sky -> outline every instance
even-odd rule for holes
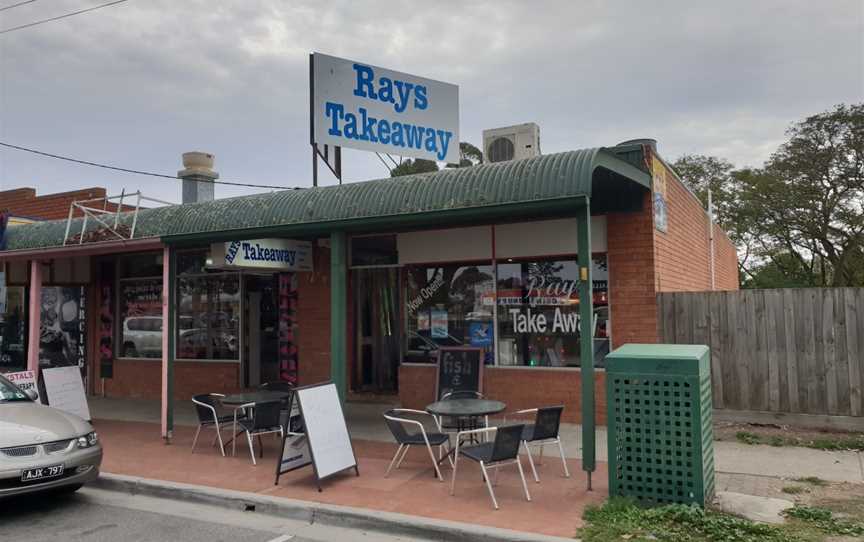
[[[539,124],[543,153],[616,144],[627,139],[654,138],[668,162],[688,153],[721,156],[737,166],[760,166],[783,141],[789,124],[839,104],[864,101],[864,4],[861,0],[705,1],[435,1],[129,0],[116,6],[0,35],[0,141],[85,160],[173,175],[181,168],[181,153],[194,150],[213,153],[222,180],[290,187],[311,187],[308,54],[321,52],[459,85],[461,139],[480,146],[482,130],[526,122]],[[0,148],[0,190],[32,185],[40,194],[104,185],[110,194],[141,189],[146,196],[180,202],[179,181],[107,171]],[[40,0],[0,12],[0,30],[101,4],[107,0]],[[346,148],[342,157],[346,183],[390,175],[373,153]],[[262,189],[216,186],[217,198],[250,194]],[[323,172],[320,184],[335,184],[335,178]],[[21,0],[0,0],[1,8]]]

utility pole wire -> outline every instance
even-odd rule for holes
[[[163,174],[125,168],[114,166],[63,156],[2,142],[0,142],[0,146],[52,158],[76,163],[80,164],[128,173],[177,180],[181,180],[176,176]],[[300,187],[287,187],[281,186],[252,184],[226,181],[209,180],[199,181],[217,184],[257,188],[264,188],[282,190],[300,190]]]
[[[35,2],[37,0],[26,0],[21,2],[20,2],[10,5],[2,7],[0,7],[0,11],[3,11]]]
[[[4,34],[15,31],[62,19],[108,7],[128,1],[129,0],[114,0],[114,1],[69,13],[51,18],[46,19],[2,30],[0,30],[0,34]],[[10,8],[16,6],[9,6]]]

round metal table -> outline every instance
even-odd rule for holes
[[[506,409],[506,404],[500,401],[484,399],[467,398],[465,399],[454,399],[434,402],[426,406],[426,411],[434,415],[459,418],[466,417],[477,417],[486,416],[499,413]]]
[[[281,401],[289,396],[292,392],[265,390],[244,392],[228,395],[219,399],[222,404],[228,406],[237,406],[249,403],[256,403],[276,401]]]

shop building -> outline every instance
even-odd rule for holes
[[[437,350],[440,346],[469,346],[482,349],[485,362],[483,391],[514,409],[564,403],[566,421],[605,422],[603,355],[625,342],[657,342],[657,292],[738,289],[736,249],[646,139],[611,147],[575,151],[434,173],[140,210],[134,238],[69,244],[66,220],[41,222],[7,229],[7,249],[0,254],[8,282],[0,356],[2,372],[75,363],[86,373],[89,394],[162,400],[164,434],[172,430],[172,403],[205,392],[228,392],[274,379],[306,384],[332,379],[348,400],[387,395],[407,407],[419,408],[434,400]]]

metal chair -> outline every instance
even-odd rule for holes
[[[534,424],[525,424],[521,439],[527,453],[534,478],[538,484],[540,480],[532,456],[530,446],[539,446],[540,450],[538,463],[542,464],[543,447],[548,444],[557,444],[559,449],[564,471],[565,477],[569,478],[570,476],[561,440],[559,435],[560,423],[564,407],[560,406],[528,409],[518,411],[514,414],[520,415],[536,413]]]
[[[198,419],[198,426],[192,444],[192,452],[193,454],[200,433],[203,428],[213,427],[216,432],[216,437],[223,457],[225,456],[225,452],[220,429],[220,425],[233,423],[233,415],[218,415],[216,408],[219,399],[225,395],[215,394],[200,394],[192,397]]]
[[[286,381],[272,381],[263,383],[258,386],[258,389],[268,391],[290,392],[290,394],[283,401],[282,399],[283,408],[280,414],[280,423],[288,430],[288,426],[290,422],[290,416],[294,391],[296,386]],[[299,428],[289,428],[293,431]]]
[[[238,421],[241,428],[246,434],[253,465],[257,465],[252,438],[254,436],[258,436],[259,451],[260,457],[263,457],[263,445],[260,437],[264,434],[277,433],[284,438],[285,428],[280,422],[280,413],[282,409],[282,401],[269,401],[271,402],[247,403],[241,407],[251,409],[251,413],[249,417]]]
[[[427,412],[409,409],[390,409],[383,414],[386,423],[396,441],[399,445],[384,475],[387,478],[394,467],[398,469],[412,445],[424,445],[428,450],[437,478],[443,482],[444,480],[439,468],[439,463],[433,453],[432,446],[443,447],[444,444],[449,444],[449,435],[438,432],[427,432],[421,421],[402,417],[404,414],[433,416]],[[409,432],[405,426],[415,426],[419,427],[419,432]]]
[[[496,468],[496,484],[498,468],[515,463],[518,468],[526,499],[529,503],[531,499],[519,457],[519,452],[524,425],[523,424],[498,427],[492,427],[459,432],[456,441],[456,448],[451,485],[451,495],[455,495],[455,485],[458,460],[460,455],[479,462],[485,482],[495,509],[499,508],[488,473],[487,469]],[[494,431],[496,432],[494,441],[465,447],[461,446],[463,436],[472,436],[483,433],[489,433]]]

